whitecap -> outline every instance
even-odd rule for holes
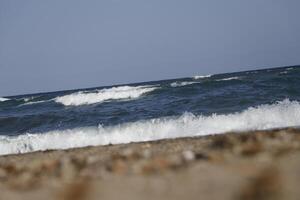
[[[198,79],[200,79],[209,78],[213,75],[211,74],[207,75],[199,75],[192,77],[197,80]]]
[[[10,100],[11,99],[0,97],[0,102],[2,102]]]
[[[33,100],[41,96],[32,96],[30,97],[25,97],[20,100],[23,100],[24,102],[28,102]]]
[[[230,78],[226,78],[215,80],[218,81],[225,81],[234,80],[238,80],[241,78],[239,77],[228,77]]]
[[[28,102],[28,101],[25,103],[20,105],[20,106],[24,106],[29,105],[38,104],[47,102],[52,101],[51,98],[50,100],[46,100],[36,101]]]
[[[282,71],[284,72],[280,72],[279,74],[288,74],[288,71]]]
[[[198,82],[191,82],[185,81],[183,82],[174,82],[169,85],[172,87],[178,87],[185,86],[197,83]]]
[[[78,147],[114,144],[156,140],[168,138],[172,138],[198,136],[213,134],[217,134],[234,131],[240,131],[261,130],[285,127],[296,126],[300,126],[300,103],[297,101],[291,101],[287,99],[273,104],[262,105],[255,107],[251,107],[243,111],[229,114],[213,114],[209,116],[200,115],[196,116],[190,113],[186,113],[180,116],[139,121],[104,127],[101,126],[93,127],[78,128],[66,130],[56,130],[48,132],[32,134],[29,133],[18,136],[0,136],[0,154],[8,154],[23,153],[35,151],[55,149],[66,149]]]
[[[117,87],[114,87],[106,89],[99,90],[92,92],[89,93],[80,91],[75,93],[55,98],[55,102],[60,103],[66,106],[77,106],[98,103],[110,100],[115,100],[134,99],[138,98],[143,95],[147,93],[151,92],[157,89],[159,87],[153,86],[121,86]]]

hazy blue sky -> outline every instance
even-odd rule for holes
[[[300,0],[294,0],[169,0],[49,0],[45,1],[37,0],[0,0],[0,96],[18,94],[86,87],[171,78],[269,67],[300,64]]]

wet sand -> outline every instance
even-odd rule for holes
[[[300,129],[289,128],[269,131],[258,131],[243,133],[231,133],[201,137],[170,139],[156,141],[117,145],[80,148],[76,149],[39,152],[25,154],[0,156],[0,199],[22,199],[26,200],[39,199],[47,200],[54,199],[78,200],[89,199],[122,199],[126,200],[155,199],[203,199],[207,200],[214,199],[230,200],[267,199],[299,199],[300,193],[299,187],[300,183]]]

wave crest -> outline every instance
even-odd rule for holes
[[[118,86],[120,87],[115,87],[106,89],[98,90],[99,91],[89,93],[79,92],[63,96],[55,98],[55,102],[60,103],[66,106],[76,106],[85,105],[103,102],[109,100],[135,99],[146,93],[148,93],[157,89],[157,87],[149,86],[135,86],[137,87],[129,86]]]
[[[0,102],[2,102],[10,100],[11,99],[0,97]]]
[[[230,78],[226,78],[215,80],[218,81],[224,81],[235,80],[239,80],[242,78],[238,77],[228,77]]]
[[[185,86],[197,83],[198,82],[191,82],[185,81],[183,82],[174,82],[169,85],[172,87],[178,87]]]
[[[0,136],[0,154],[4,154],[23,153],[41,150],[58,149],[65,149],[79,147],[101,145],[124,143],[143,141],[147,141],[170,138],[205,135],[212,134],[217,134],[232,131],[239,131],[260,130],[300,125],[300,102],[285,100],[274,104],[263,105],[256,107],[251,107],[243,111],[226,115],[224,114],[214,114],[210,116],[204,116],[202,115],[196,116],[190,113],[186,113],[179,117],[167,118],[160,118],[149,120],[140,121],[105,127],[93,127],[79,128],[67,130],[60,130],[37,134],[27,134],[14,137],[10,136]]]
[[[211,74],[207,75],[199,75],[192,77],[197,80],[198,79],[209,78],[213,75]]]

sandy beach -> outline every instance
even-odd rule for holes
[[[259,131],[243,133],[230,133],[219,135],[189,138],[168,139],[158,141],[106,146],[90,147],[66,150],[60,150],[14,155],[0,156],[0,199],[71,199],[75,200],[92,199],[184,199],[244,199],[297,199],[300,194],[298,187],[300,180],[300,130],[290,128],[270,131]]]

